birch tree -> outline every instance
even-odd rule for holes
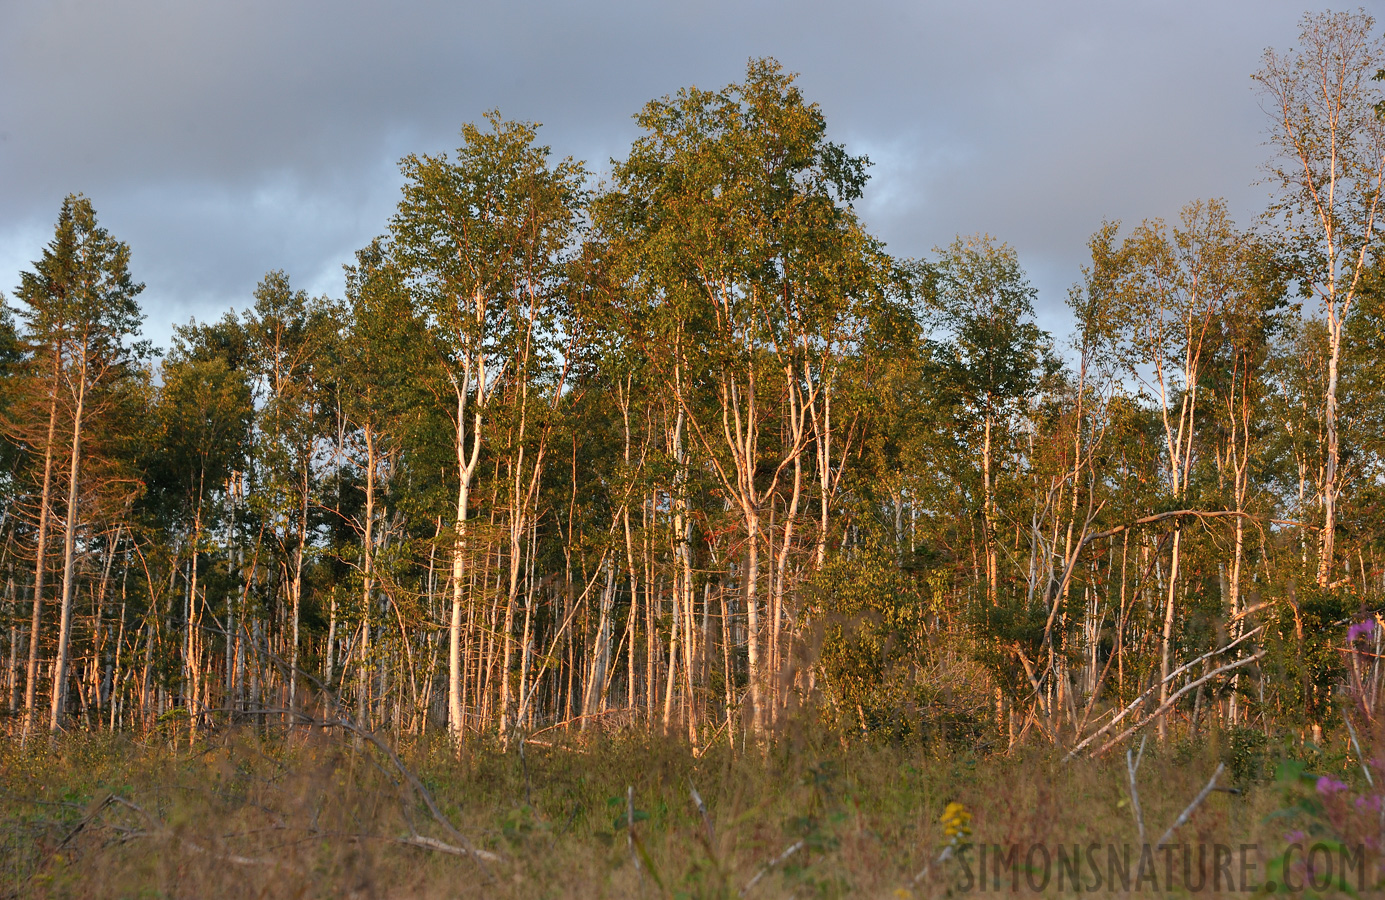
[[[826,121],[773,60],[751,61],[745,81],[715,92],[691,88],[647,105],[637,119],[645,133],[637,140],[628,159],[617,167],[613,217],[640,259],[641,275],[654,302],[674,312],[663,317],[677,322],[673,376],[681,411],[742,521],[745,552],[742,583],[747,622],[750,724],[752,732],[769,723],[764,695],[766,650],[761,622],[763,517],[783,478],[791,479],[793,515],[802,486],[801,458],[810,437],[809,409],[819,402],[824,372],[802,354],[801,331],[824,332],[822,310],[809,307],[831,297],[808,289],[811,279],[839,260],[855,223],[849,204],[862,194],[867,161],[826,140]],[[768,440],[767,429],[779,430],[780,441]],[[779,613],[771,605],[771,637]]]
[[[1221,201],[1197,202],[1184,206],[1178,226],[1170,230],[1158,219],[1142,223],[1122,244],[1117,254],[1098,263],[1115,267],[1106,273],[1114,279],[1127,339],[1126,354],[1129,375],[1142,383],[1162,427],[1166,488],[1175,508],[1183,507],[1188,497],[1196,444],[1204,411],[1200,407],[1204,370],[1212,356],[1223,311],[1246,285],[1238,249],[1240,242]],[[1180,588],[1183,529],[1175,524],[1172,536],[1160,640],[1161,704],[1167,697],[1174,652],[1177,599]],[[1166,733],[1166,720],[1160,720],[1161,739]]]
[[[1287,240],[1299,257],[1298,277],[1303,288],[1318,299],[1326,327],[1327,378],[1323,401],[1325,463],[1319,487],[1322,516],[1316,579],[1324,587],[1333,581],[1341,456],[1338,403],[1344,330],[1370,264],[1385,183],[1385,95],[1380,74],[1385,63],[1385,41],[1375,34],[1375,19],[1364,12],[1306,14],[1301,23],[1298,47],[1288,51],[1266,50],[1261,69],[1255,75],[1270,124],[1270,144],[1278,153],[1266,166],[1267,177],[1278,193],[1270,214],[1283,224]]]
[[[952,376],[969,417],[980,432],[979,452],[982,481],[981,499],[987,600],[994,605],[999,599],[999,563],[997,536],[1000,525],[996,497],[996,475],[1007,464],[1013,428],[1035,393],[1046,368],[1056,367],[1048,358],[1049,338],[1033,321],[1036,292],[1028,283],[1014,250],[988,236],[960,238],[942,252],[938,265],[938,303],[943,313],[942,326],[950,335]]]
[[[536,143],[537,125],[505,121],[493,112],[488,117],[489,130],[465,124],[455,160],[446,156],[408,156],[400,166],[407,181],[390,232],[407,281],[432,333],[437,356],[451,390],[457,487],[452,554],[452,605],[449,625],[448,728],[455,741],[462,737],[462,629],[467,586],[468,532],[474,482],[488,436],[486,415],[534,322],[525,313],[550,292],[575,229],[584,169],[570,157],[550,166],[549,149]]]
[[[278,541],[290,608],[288,646],[288,707],[296,708],[305,576],[312,541],[315,480],[320,442],[324,439],[326,395],[323,387],[330,378],[330,343],[335,336],[334,318],[325,301],[310,299],[304,291],[293,289],[286,273],[268,272],[255,291],[255,306],[243,317],[257,394],[258,419],[256,456],[263,476],[252,499],[271,524]]]

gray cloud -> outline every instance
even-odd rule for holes
[[[786,0],[687,3],[605,2],[458,3],[429,0],[376,4],[343,0],[127,0],[9,0],[0,6],[0,288],[10,288],[46,239],[63,194],[84,191],[112,232],[132,245],[137,276],[147,282],[148,335],[165,344],[173,324],[244,305],[263,272],[280,267],[310,291],[339,293],[341,263],[384,226],[399,188],[398,157],[454,147],[458,126],[497,106],[507,116],[542,121],[544,141],[600,170],[636,135],[630,116],[647,100],[690,84],[713,88],[740,77],[749,56],[776,55],[824,109],[834,137],[877,162],[861,212],[898,255],[921,256],[958,233],[989,232],[1015,245],[1041,294],[1041,319],[1062,330],[1065,287],[1078,278],[1086,238],[1104,218],[1173,217],[1188,199],[1224,195],[1242,224],[1257,215],[1266,197],[1257,180],[1264,121],[1249,80],[1266,46],[1291,46],[1302,6],[1277,0],[1190,2],[791,3]]]

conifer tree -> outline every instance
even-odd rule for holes
[[[98,225],[92,202],[80,195],[69,195],[62,204],[54,236],[31,272],[23,273],[15,296],[25,305],[20,309],[32,386],[30,394],[47,394],[47,423],[30,433],[45,432],[40,445],[44,460],[39,505],[29,683],[26,689],[26,724],[31,720],[37,660],[37,642],[46,560],[46,545],[56,461],[65,455],[67,496],[63,512],[63,555],[59,624],[53,671],[49,726],[54,732],[62,727],[66,701],[68,660],[77,572],[77,542],[83,523],[84,437],[91,421],[109,408],[124,380],[140,376],[139,364],[149,347],[136,341],[143,317],[135,299],[143,288],[129,273],[129,248]]]

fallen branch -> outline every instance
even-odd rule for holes
[[[1158,845],[1163,846],[1167,844],[1177,828],[1183,825],[1191,815],[1212,791],[1218,778],[1224,772],[1225,764],[1220,762],[1210,781],[1188,806],[1170,826],[1161,838]]]
[[[412,771],[399,759],[398,755],[372,732],[345,718],[329,719],[319,719],[303,711],[280,708],[264,708],[258,710],[242,712],[241,715],[287,715],[297,718],[301,724],[309,725],[324,729],[339,728],[355,735],[375,746],[389,761],[427,807],[431,816],[461,847],[469,855],[476,859],[488,877],[493,878],[493,874],[485,867],[484,862],[504,862],[504,858],[497,854],[475,847],[466,836],[459,831],[441,811],[432,795]]]
[[[1086,533],[1086,527],[1093,523],[1105,503],[1089,513],[1083,525],[1083,535],[1067,560],[1063,573],[1053,593],[1053,603],[1044,632],[1042,644],[1051,648],[1050,640],[1059,605],[1058,600],[1065,595],[1075,573],[1081,553],[1091,543],[1112,537],[1145,525],[1152,524],[1173,518],[1195,518],[1202,521],[1230,518],[1254,519],[1254,515],[1241,511],[1228,510],[1208,511],[1188,509],[1165,511],[1144,516],[1100,532]]]
[[[1141,808],[1139,802],[1136,775],[1144,753],[1147,735],[1141,742],[1138,754],[1132,757],[1132,750],[1127,749],[1127,768],[1131,795],[1132,811],[1137,827],[1139,840],[1142,845],[1145,840],[1145,830]]]
[[[279,845],[280,847],[318,840],[343,839],[357,842],[376,841],[463,857],[472,857],[472,851],[415,832],[405,837],[394,837],[365,833],[347,833],[306,829],[275,828],[269,829],[259,829],[234,835],[240,837],[267,830],[272,831],[292,830],[306,832],[303,837]],[[178,842],[190,850],[239,865],[287,865],[281,860],[251,857],[216,852],[183,838],[177,838]],[[167,828],[144,813],[153,830],[136,830],[108,824],[111,829],[117,832],[121,843],[141,838],[174,839]],[[142,813],[143,811],[132,804],[124,803]]]
[[[90,824],[106,807],[112,803],[115,795],[108,792],[98,801],[91,806],[81,820],[69,832],[57,846],[50,852],[50,856],[59,852],[74,838]]]
[[[1105,744],[1096,751],[1096,755],[1101,755],[1137,731],[1158,718],[1174,705],[1183,696],[1197,687],[1213,678],[1256,661],[1266,654],[1262,649],[1254,654],[1217,669],[1183,687],[1167,699],[1158,709]]]
[[[739,891],[739,895],[743,897],[768,873],[786,861],[805,846],[805,841],[799,840],[789,847],[777,857],[773,859],[758,871],[754,877]]]
[[[706,831],[709,852],[715,845],[715,835],[713,825],[703,799],[689,775],[689,782],[691,798],[703,821]]]
[[[1229,622],[1234,622],[1253,614],[1270,606],[1268,602],[1262,602],[1246,607],[1230,618]]]
[[[468,857],[475,855],[475,850],[452,845],[436,839],[415,833],[405,838],[385,838],[391,843],[444,853],[450,855]]]
[[[405,766],[394,751],[369,730],[361,728],[343,717],[335,720],[316,720],[302,713],[296,714],[323,727],[340,727],[371,743],[386,756],[398,771],[407,781],[427,807],[433,819],[457,841],[465,852],[481,862],[502,862],[503,858],[497,854],[475,847],[466,836],[461,833],[440,810],[431,794],[413,772]],[[488,870],[487,875],[493,877]]]
[[[502,862],[503,858],[497,854],[475,847],[467,837],[460,832],[440,810],[431,794],[413,772],[401,762],[397,754],[371,731],[342,716],[329,720],[318,719],[300,710],[258,710],[260,715],[281,711],[320,728],[341,728],[372,744],[387,758],[427,807],[432,818],[468,853],[473,857],[489,879],[494,880],[494,874],[486,867],[485,862]],[[293,666],[266,649],[266,656],[289,675],[298,674],[312,682],[328,699],[333,710],[339,708],[338,696],[313,674]]]
[[[533,738],[525,738],[523,744],[530,744],[548,749],[565,751],[582,755],[588,755],[588,751],[579,748],[547,741],[540,740]]]
[[[1348,730],[1351,743],[1355,750],[1360,768],[1369,785],[1374,788],[1374,780],[1369,768],[1366,764],[1366,758],[1361,749],[1354,727],[1350,721],[1349,714],[1344,713],[1344,721]]]
[[[1224,647],[1209,652],[1177,668],[1165,678],[1154,683],[1101,728],[1076,745],[1062,760],[1066,762],[1116,725],[1146,701],[1161,685],[1170,683],[1185,672],[1208,659],[1231,650],[1239,644],[1263,630],[1265,626],[1260,626],[1245,633]],[[1111,745],[1109,744],[1098,752],[1103,752]]]
[[[569,719],[546,726],[535,731],[525,738],[525,742],[541,743],[533,740],[537,736],[587,720],[604,718],[628,713],[633,714],[633,708],[627,707],[619,707],[593,713],[580,715]]]
[[[722,719],[721,723],[717,727],[701,748],[693,747],[693,755],[695,759],[701,758],[704,753],[713,746],[722,732],[731,723],[731,718],[728,710],[728,715]],[[745,692],[743,692],[738,700],[727,709],[738,708],[744,700]],[[731,741],[734,747],[734,737]]]

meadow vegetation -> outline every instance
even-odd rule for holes
[[[458,842],[381,753],[349,736],[313,727],[264,733],[247,726],[206,737],[191,748],[173,728],[138,741],[98,734],[67,739],[52,747],[4,747],[0,816],[4,821],[2,891],[18,897],[305,897],[674,897],[935,896],[967,894],[967,876],[957,859],[938,860],[951,840],[942,813],[954,802],[969,816],[966,856],[975,873],[979,845],[1042,846],[1053,856],[1050,884],[1035,890],[1023,865],[1003,875],[1007,891],[1013,876],[1026,896],[1070,895],[1057,881],[1057,850],[1097,843],[1104,870],[1106,845],[1134,846],[1133,883],[1140,849],[1124,757],[1066,761],[1049,749],[990,754],[963,741],[845,743],[837,732],[815,726],[791,729],[764,749],[733,752],[723,745],[696,756],[683,741],[652,739],[643,733],[600,734],[528,744],[523,754],[479,743],[458,757],[444,738],[405,745],[399,752],[451,825],[487,856],[484,860],[410,842],[423,837],[454,848]],[[1160,750],[1150,743],[1138,772],[1138,799],[1152,844],[1189,804],[1221,762],[1228,773],[1171,840],[1208,849],[1208,863],[1193,863],[1193,885],[1210,876],[1212,846],[1254,844],[1258,884],[1298,828],[1330,841],[1326,811],[1285,814],[1316,791],[1275,778],[1282,760],[1361,782],[1343,746],[1268,745],[1241,735],[1216,732]],[[1106,895],[1083,869],[1086,892]],[[1184,876],[1181,857],[1175,857],[1176,885]]]

